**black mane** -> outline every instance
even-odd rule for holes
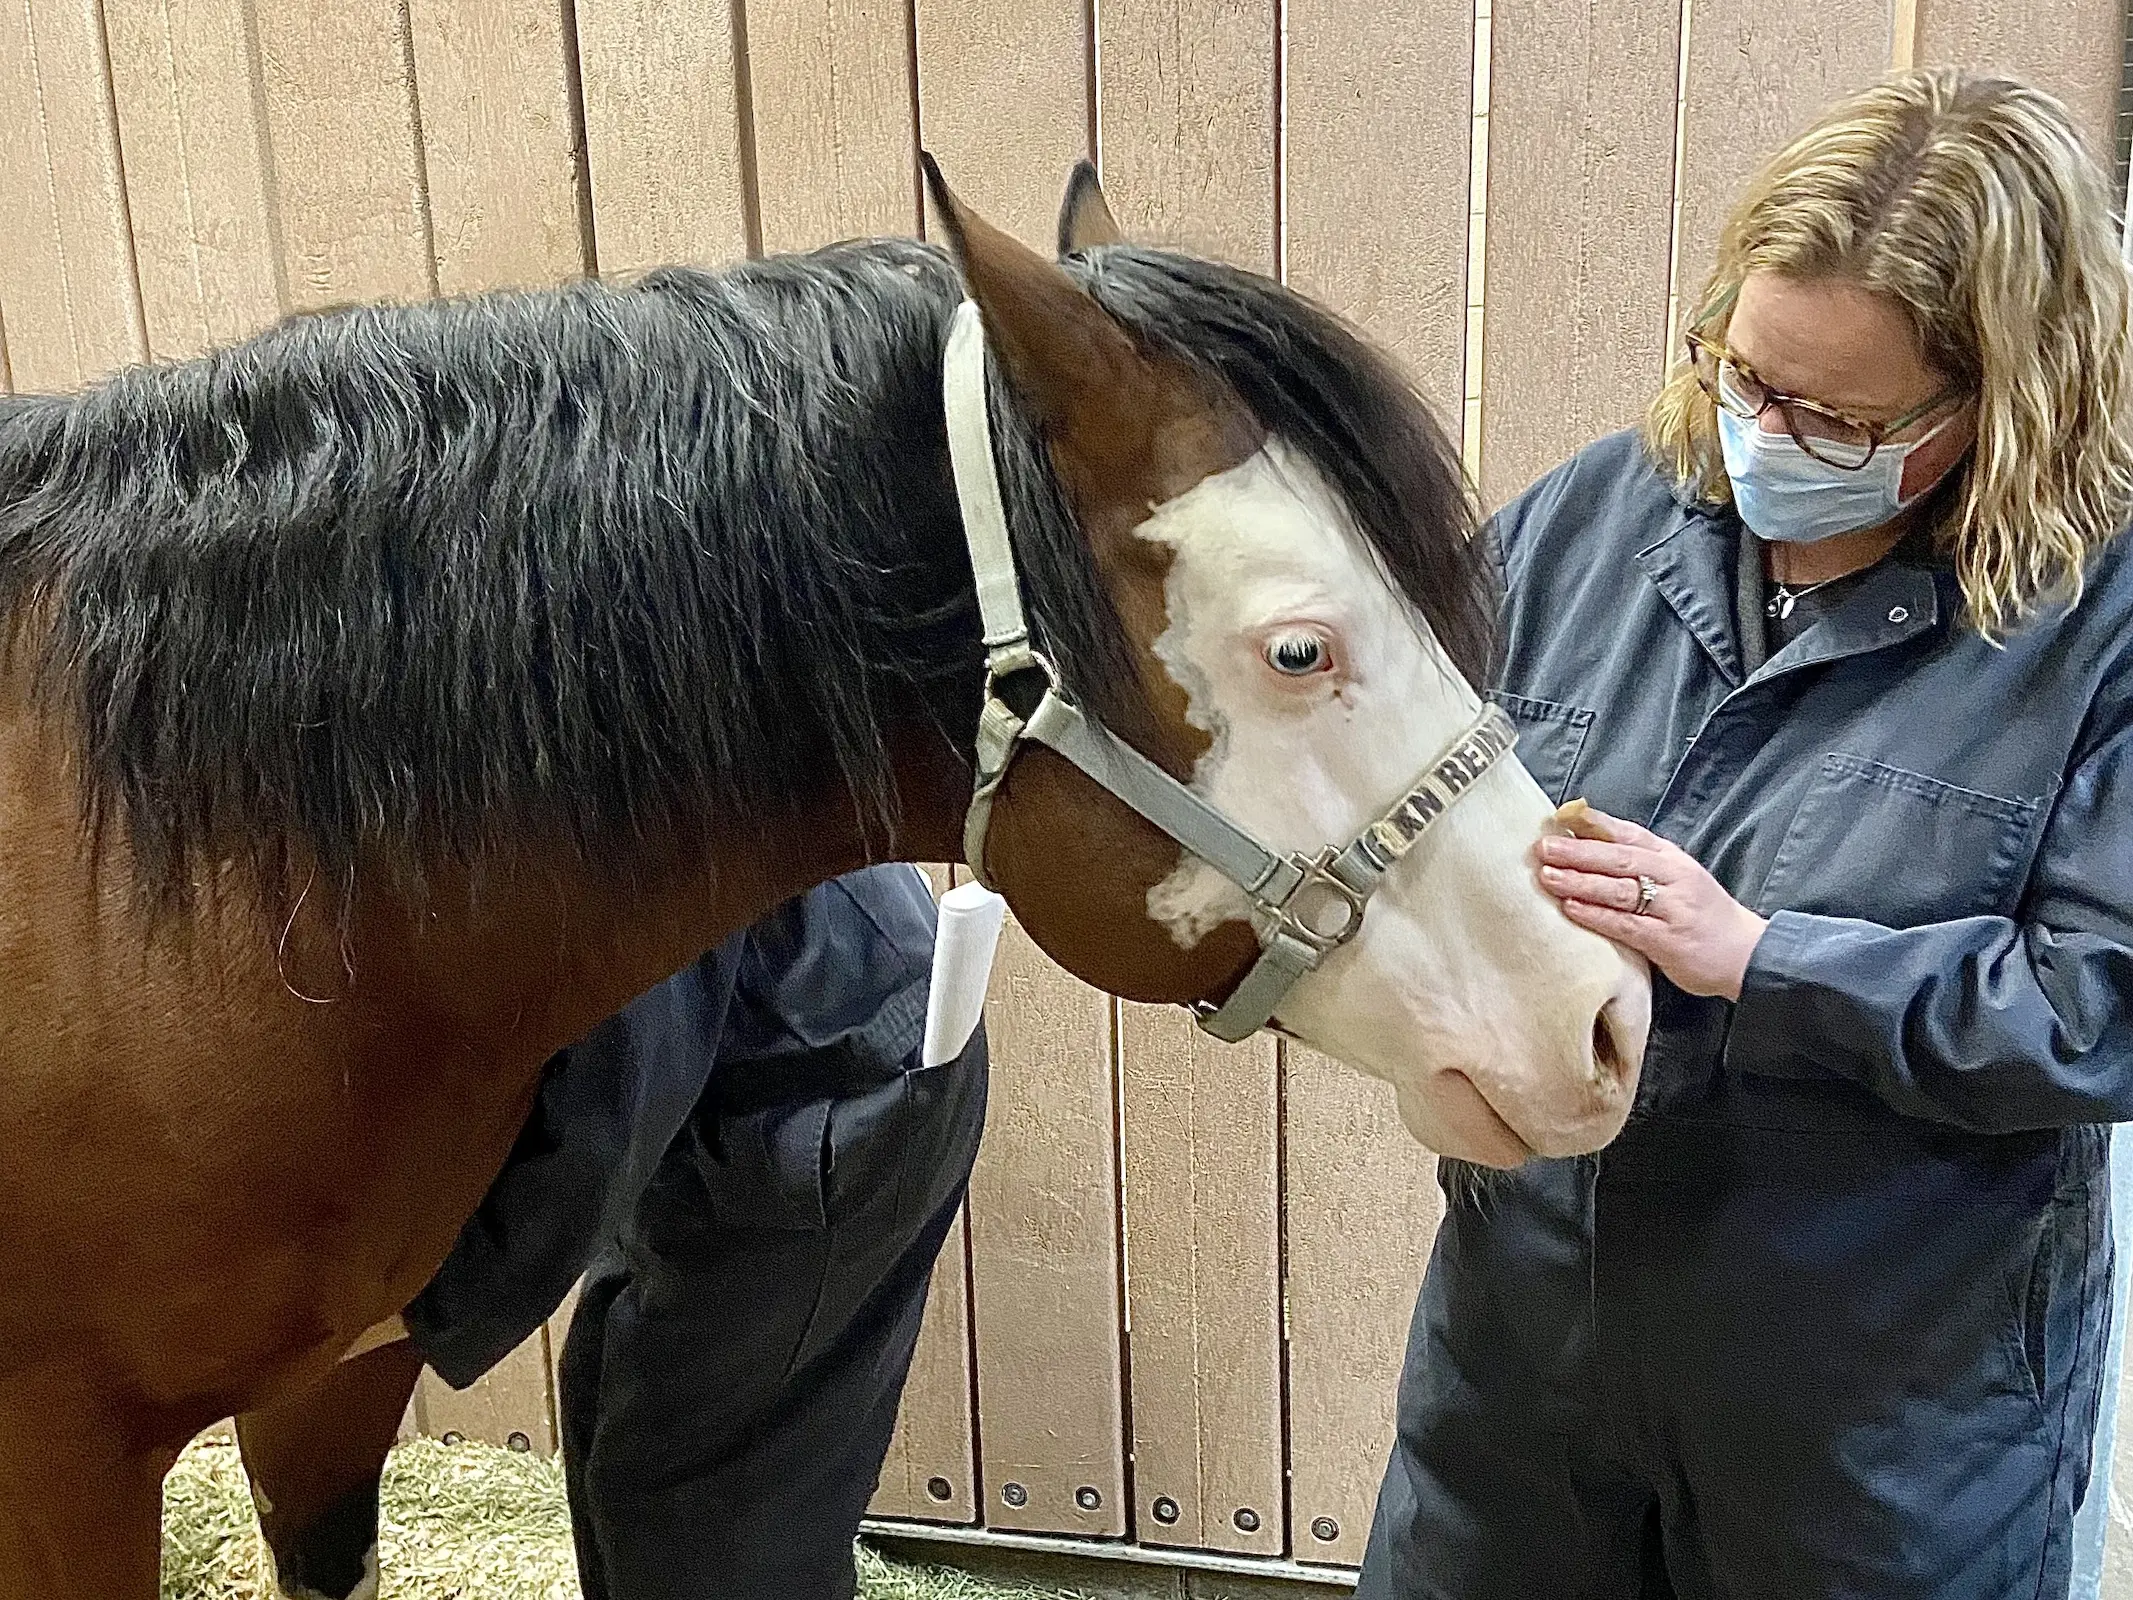
[[[978,626],[945,457],[938,358],[959,285],[946,256],[915,242],[869,242],[708,273],[670,268],[637,282],[295,317],[248,342],[186,364],[130,370],[79,397],[0,400],[0,615],[78,741],[88,825],[122,827],[149,895],[180,900],[204,865],[234,856],[275,882],[296,848],[345,889],[361,860],[406,870],[483,860],[535,829],[609,860],[618,842],[705,840],[728,818],[783,808],[841,782],[871,825],[894,828],[884,725],[896,716],[930,716],[966,749],[978,706]],[[1219,376],[1343,492],[1372,544],[1471,678],[1484,668],[1490,607],[1457,459],[1417,398],[1336,321],[1264,281],[1202,262],[1121,247],[1069,266],[1127,327]],[[1131,652],[1027,424],[1009,403],[996,426],[1010,513],[1037,629],[1085,705],[1127,734],[1145,722]]]

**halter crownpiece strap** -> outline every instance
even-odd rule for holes
[[[1248,900],[1262,955],[1226,1001],[1191,1006],[1203,1030],[1234,1043],[1268,1026],[1293,984],[1359,931],[1367,902],[1391,867],[1512,746],[1516,735],[1505,715],[1491,703],[1410,789],[1348,845],[1311,856],[1270,850],[1185,785],[1085,715],[1060,686],[1056,670],[1032,645],[993,455],[985,376],[985,343],[979,308],[967,299],[953,316],[944,363],[944,398],[952,467],[974,576],[986,651],[985,700],[975,740],[975,786],[964,829],[964,858],[979,882],[991,886],[983,859],[992,806],[1019,744],[1032,740],[1058,753],[1240,889]],[[1042,687],[1026,715],[1003,697],[1002,686],[1028,676]]]

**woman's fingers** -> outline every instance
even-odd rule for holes
[[[1663,842],[1643,826],[1597,810],[1582,800],[1573,800],[1557,810],[1557,820],[1577,838],[1650,848]]]
[[[1541,859],[1545,865],[1576,872],[1632,878],[1641,873],[1665,880],[1663,852],[1639,846],[1579,838],[1547,837],[1541,841]]]
[[[1637,877],[1572,871],[1552,866],[1543,866],[1540,875],[1543,886],[1558,898],[1571,899],[1631,912],[1635,911],[1642,894],[1642,887]]]
[[[1755,948],[1768,924],[1733,898],[1709,872],[1678,847],[1643,828],[1578,804],[1559,812],[1559,821],[1574,837],[1546,836],[1540,846],[1540,880],[1573,922],[1642,954],[1686,992],[1737,1000]],[[1649,880],[1657,892],[1647,901],[1642,880]]]

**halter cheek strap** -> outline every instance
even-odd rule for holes
[[[1084,714],[1062,688],[1055,668],[1032,646],[992,450],[982,323],[976,303],[965,301],[954,315],[945,356],[944,395],[952,467],[976,584],[986,656],[985,698],[975,739],[976,782],[964,829],[964,861],[989,888],[984,851],[994,801],[1019,745],[1028,740],[1054,750],[1244,892],[1262,954],[1227,1001],[1191,1006],[1203,1030],[1234,1043],[1266,1027],[1296,981],[1359,932],[1367,902],[1391,867],[1514,743],[1515,735],[1504,714],[1491,703],[1414,785],[1354,840],[1312,856],[1272,851],[1186,786]]]

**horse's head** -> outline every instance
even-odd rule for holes
[[[1060,261],[1044,260],[964,209],[928,167],[994,361],[995,409],[1019,408],[1093,562],[1123,666],[1106,686],[1100,648],[1047,625],[1043,575],[1025,553],[1040,644],[1063,656],[1064,688],[1105,725],[1275,853],[1305,864],[1369,831],[1476,728],[1483,706],[1470,680],[1486,669],[1490,593],[1458,457],[1413,389],[1331,316],[1265,279],[1122,244],[1091,171],[1077,172],[1060,225]],[[1395,1086],[1407,1126],[1437,1151],[1499,1165],[1600,1147],[1619,1129],[1633,1096],[1650,1008],[1642,963],[1570,923],[1536,883],[1533,847],[1552,822],[1548,800],[1515,760],[1465,762],[1405,820],[1424,824],[1395,839],[1354,935],[1326,952],[1278,1001],[1279,1027]],[[977,853],[1035,939],[1070,970],[1130,999],[1191,1003],[1232,993],[1262,954],[1246,892],[1050,750],[1025,743],[1005,772]],[[1336,926],[1353,915],[1353,895],[1324,882],[1294,902],[1305,921]]]

